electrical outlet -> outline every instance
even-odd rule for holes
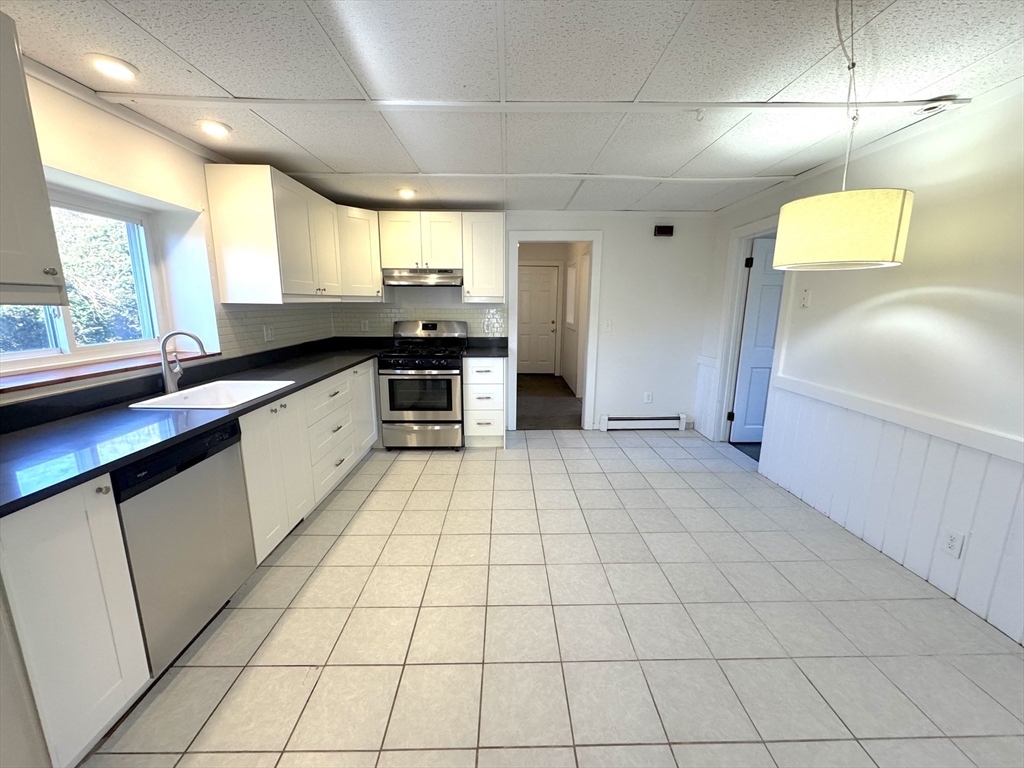
[[[606,333],[612,333],[612,320],[605,320],[603,323],[603,331]]]
[[[643,395],[643,401],[645,404],[649,404],[653,403],[653,393],[649,391],[645,391]]]
[[[263,328],[264,336],[264,340],[268,342],[274,340],[274,330],[273,326],[264,325]]]
[[[800,296],[800,308],[809,308],[811,305],[811,289],[802,289]]]
[[[369,332],[369,321],[365,319],[360,321],[360,328],[361,332]]]
[[[962,552],[964,539],[964,535],[949,528],[944,528],[941,533],[940,546],[943,551],[955,559],[959,559]]]

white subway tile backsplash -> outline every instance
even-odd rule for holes
[[[479,307],[460,305],[452,307],[438,307],[434,306],[416,307],[381,304],[341,304],[333,307],[334,334],[338,336],[391,336],[394,321],[407,320],[455,320],[468,322],[468,335],[478,337],[507,337],[507,311],[505,306]],[[367,330],[362,329],[363,320],[367,322]]]

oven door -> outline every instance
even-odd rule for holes
[[[460,372],[447,372],[429,373],[417,371],[399,372],[383,372],[379,375],[381,418],[383,422],[462,422],[462,389]]]

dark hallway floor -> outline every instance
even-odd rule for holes
[[[754,460],[759,462],[759,458],[762,444],[759,442],[752,442],[748,443],[731,443],[733,446]]]
[[[582,405],[580,400],[576,398],[567,384],[560,376],[541,374],[520,374],[517,378],[517,413],[516,426],[518,430],[531,429],[580,429],[582,420]]]

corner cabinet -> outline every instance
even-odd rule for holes
[[[116,505],[109,476],[103,476],[0,519],[0,571],[46,742],[54,766],[75,766],[149,682],[150,674]]]
[[[206,171],[211,221],[222,303],[279,304],[296,301],[339,300],[342,292],[342,265],[338,248],[337,227],[334,204],[286,175],[267,165],[207,164]]]
[[[0,304],[67,304],[67,295],[31,109],[21,62],[21,56],[14,21],[9,17],[0,13],[0,135],[3,139],[0,143]]]
[[[461,215],[462,221],[462,240],[464,276],[463,301],[467,303],[505,303],[505,247],[504,214],[500,212],[466,212]]]
[[[336,208],[338,244],[341,259],[342,296],[349,301],[381,302],[383,298],[383,288],[381,268],[381,255],[377,212],[338,204]]]

